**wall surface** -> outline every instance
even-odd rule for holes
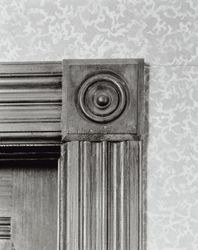
[[[198,250],[198,244],[198,111],[198,0],[82,0],[0,0],[0,61],[18,61],[59,60],[70,58],[144,58],[150,73],[149,80],[149,132],[147,178],[148,176],[148,207],[147,250]]]

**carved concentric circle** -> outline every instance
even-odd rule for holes
[[[84,115],[89,119],[95,122],[100,123],[107,123],[112,121],[119,117],[125,109],[127,102],[127,98],[126,85],[124,81],[120,78],[114,74],[108,73],[98,73],[86,79],[82,84],[79,90],[78,95],[78,103],[81,110]]]

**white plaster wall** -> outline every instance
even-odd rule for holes
[[[149,118],[148,171],[148,227],[147,238],[148,250],[198,250],[198,244],[198,0],[192,0],[45,0],[0,0],[0,61],[61,60],[65,58],[144,58],[150,69]]]

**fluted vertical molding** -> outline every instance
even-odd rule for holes
[[[80,187],[79,192],[80,195],[79,200],[79,211],[80,231],[79,235],[80,241],[79,250],[90,250],[94,249],[99,250],[107,250],[107,229],[106,225],[107,219],[106,207],[107,201],[106,203],[107,174],[106,176],[107,166],[106,155],[107,151],[105,142],[101,143],[80,142],[79,145],[80,151],[79,160],[79,183]]]
[[[108,160],[109,164],[108,169],[108,190],[107,188],[108,196],[108,250],[138,250],[138,219],[139,215],[138,204],[138,165],[139,161],[138,148],[138,143],[131,141],[124,141],[126,142],[112,143],[109,144],[108,155],[109,153]]]
[[[66,239],[62,246],[61,250],[138,250],[138,239],[139,227],[138,223],[139,217],[138,191],[139,179],[138,175],[139,153],[139,145],[137,141],[107,142],[94,142],[83,141],[79,142],[68,142],[63,145],[63,155],[62,168],[65,172],[65,177],[61,186],[66,188],[66,198],[65,211],[62,204],[63,215],[62,230],[64,235],[64,222]],[[65,192],[63,187],[62,192]]]

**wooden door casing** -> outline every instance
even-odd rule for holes
[[[55,146],[61,153],[57,170],[56,181],[53,181],[58,197],[57,202],[51,201],[52,206],[56,202],[57,218],[57,241],[50,244],[57,243],[56,250],[143,250],[145,226],[143,222],[144,207],[142,185],[142,148],[144,136],[144,59],[105,59],[103,60],[66,60],[59,62],[1,63],[0,68],[0,158],[9,160],[23,156],[21,159],[44,159],[49,160],[58,159],[56,150],[56,158],[53,152]],[[24,195],[20,196],[21,192],[15,194],[16,198],[14,205],[16,213],[21,213],[20,207],[17,202],[22,203],[31,197],[30,205],[34,196],[34,191],[26,180],[26,172],[18,170],[15,180],[19,183],[24,182]],[[38,186],[43,182],[41,190],[54,193],[49,185],[42,179],[37,183],[39,179],[32,164],[30,172]],[[12,243],[6,243],[5,250],[13,249]],[[33,196],[25,196],[25,189],[31,190]],[[38,250],[43,250],[47,246],[41,241]],[[9,147],[15,147],[15,152],[10,152]],[[11,232],[11,237],[17,242],[16,237]],[[44,210],[41,214],[41,220],[45,217]],[[34,148],[33,153],[29,152],[29,148]],[[28,249],[27,242],[22,241]],[[46,214],[49,209],[45,206]],[[18,243],[17,248],[22,246]],[[47,147],[47,152],[43,149]],[[27,233],[25,238],[29,237]]]

